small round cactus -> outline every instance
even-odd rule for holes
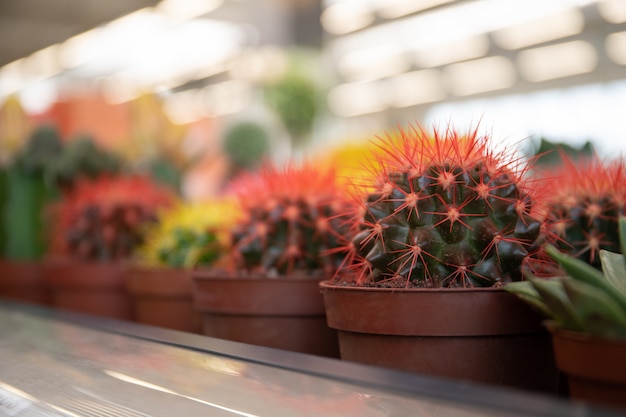
[[[142,241],[141,229],[145,224],[156,220],[156,211],[160,208],[170,206],[175,200],[174,194],[167,189],[158,186],[146,177],[135,176],[121,177],[102,176],[94,180],[80,180],[53,208],[53,213],[56,217],[55,247],[57,251],[83,260],[112,260],[127,259]]]
[[[547,178],[548,199],[547,204],[547,229],[558,237],[557,246],[563,251],[600,269],[599,251],[602,249],[621,254],[618,230],[619,215],[625,214],[626,196],[626,166],[623,160],[604,161],[596,156],[583,161],[576,161],[563,156],[563,164],[553,170],[544,170],[537,174]]]
[[[343,245],[341,236],[348,232],[347,218],[338,214],[351,205],[332,169],[319,169],[309,163],[298,166],[292,165],[281,168],[267,165],[258,173],[245,173],[233,181],[230,192],[237,196],[243,218],[233,227],[232,250],[233,259],[236,269],[273,275],[287,275],[302,271],[307,273],[322,272],[333,274],[343,258],[339,251]]]
[[[541,232],[543,223],[535,214],[538,194],[536,184],[524,179],[528,164],[507,150],[496,151],[488,136],[480,136],[476,130],[463,135],[451,128],[441,131],[435,130],[430,134],[420,126],[396,132],[377,141],[381,156],[378,161],[378,179],[373,190],[361,201],[362,213],[354,219],[351,259],[346,263],[348,271],[356,271],[359,283],[366,285],[396,287],[491,287],[522,279],[522,268],[537,249],[535,244]]]

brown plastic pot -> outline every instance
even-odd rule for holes
[[[68,258],[53,258],[44,261],[44,279],[50,292],[53,306],[61,309],[70,310],[93,315],[126,320],[132,320],[130,297],[126,291],[124,279],[124,266],[119,262],[93,262],[76,260]]]
[[[542,317],[512,294],[499,289],[394,289],[335,285],[327,281],[319,284],[324,299],[329,326],[338,330],[340,357],[346,360],[436,376],[552,393],[559,392],[559,375],[553,358],[550,334],[541,324]]]
[[[48,306],[50,305],[50,298],[44,283],[42,262],[38,261],[16,260],[0,259],[0,296],[16,301]]]
[[[126,280],[127,290],[131,298],[134,320],[140,323],[193,333],[201,333],[200,314],[194,310],[192,299],[192,271],[188,269],[143,267],[144,266],[133,265],[126,270]]]
[[[261,276],[234,276],[216,271],[196,270],[193,276],[193,295],[195,308],[202,313],[202,330],[204,335],[251,344],[329,357],[339,357],[337,337],[336,331],[327,326],[322,296],[319,292],[319,278],[297,277],[293,276],[272,278]]]
[[[570,398],[600,405],[618,408],[622,410],[626,409],[626,340],[597,337],[586,334],[557,329],[549,327],[552,334],[554,350],[557,366],[566,376],[569,388]]]

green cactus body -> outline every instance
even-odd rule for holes
[[[243,219],[235,225],[232,236],[234,264],[240,270],[272,274],[288,275],[296,271],[334,273],[344,257],[339,252],[344,245],[341,236],[349,231],[345,216],[338,215],[351,204],[346,198],[333,170],[329,169],[320,170],[306,164],[298,167],[290,166],[281,169],[267,166],[258,173],[244,174],[233,182],[232,190],[240,203]]]
[[[80,181],[74,187],[55,207],[55,212],[58,217],[57,244],[61,252],[80,259],[89,260],[116,260],[129,258],[135,248],[142,243],[141,229],[145,224],[156,221],[156,210],[173,204],[174,196],[168,189],[159,187],[147,178],[139,177],[101,177],[92,181],[88,180]]]
[[[391,141],[383,138],[379,145],[387,156],[380,161],[380,178],[374,192],[368,194],[363,204],[363,216],[357,220],[357,231],[352,241],[355,259],[350,265],[358,271],[360,281],[369,285],[397,287],[490,287],[522,279],[522,267],[533,252],[534,243],[540,234],[542,222],[532,215],[535,198],[533,191],[523,180],[523,167],[517,170],[513,169],[518,160],[507,162],[507,154],[490,151],[487,137],[479,137],[475,131],[463,136],[451,130],[430,135],[421,128],[413,128],[408,131],[399,131],[400,140]]]
[[[557,245],[559,249],[599,269],[600,265],[599,252],[602,249],[617,253],[621,253],[618,231],[618,218],[623,214],[626,201],[626,167],[622,161],[603,162],[598,157],[585,161],[576,161],[564,158],[564,162],[558,169],[539,173],[544,177],[549,178],[548,187],[550,197],[547,206],[547,227],[558,239]]]

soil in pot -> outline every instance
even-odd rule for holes
[[[430,375],[557,394],[559,390],[559,374],[553,358],[550,334],[541,325],[542,317],[513,295],[498,289],[400,289],[351,287],[322,282],[320,285],[324,298],[329,326],[338,330],[341,359]]]
[[[194,307],[202,313],[202,330],[204,335],[251,344],[329,357],[339,357],[337,333],[327,325],[322,296],[319,292],[319,278],[245,276],[235,277],[230,274],[214,271],[198,270],[194,272],[193,285]]]
[[[143,267],[134,265],[128,268],[126,272],[126,285],[131,298],[134,320],[140,323],[182,331],[194,333],[201,333],[201,327],[200,314],[194,309],[192,299],[192,270],[188,269]]]
[[[125,320],[132,320],[132,312],[130,298],[126,290],[124,279],[124,265],[119,262],[103,262],[83,261],[66,258],[51,258],[44,261],[44,279],[49,290],[52,301],[52,306],[62,309],[75,311],[88,314]]]

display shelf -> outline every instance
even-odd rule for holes
[[[562,399],[511,390],[427,377],[332,359],[243,344],[122,321],[100,318],[0,300],[0,416],[228,416],[424,416],[453,417],[496,416],[612,416],[611,411],[598,409],[582,404],[571,404]]]

